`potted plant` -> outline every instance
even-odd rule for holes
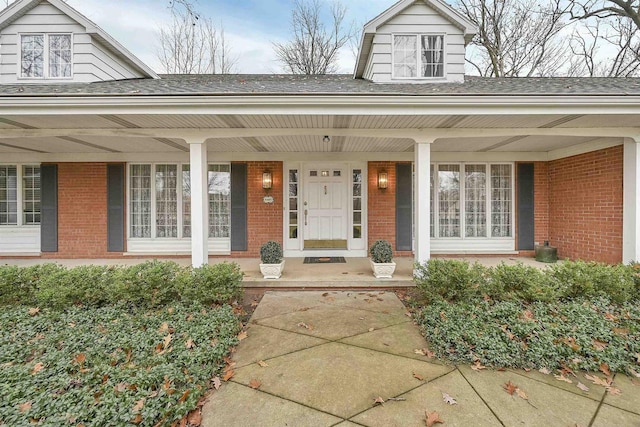
[[[270,241],[262,244],[260,251],[261,260],[260,269],[265,279],[277,279],[281,277],[285,262],[283,256],[283,250],[280,243],[274,241]]]
[[[384,278],[391,279],[397,264],[392,261],[393,253],[391,244],[385,240],[377,240],[370,248],[369,252],[371,256],[370,260],[374,276],[379,279]]]

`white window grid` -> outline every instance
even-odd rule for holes
[[[352,182],[353,216],[352,237],[355,239],[359,239],[363,238],[363,184],[363,173],[362,169],[357,168],[352,170]]]
[[[464,180],[465,190],[464,194],[465,218],[465,237],[487,237],[487,229],[486,225],[487,217],[487,166],[483,164],[464,164]]]
[[[20,79],[61,79],[65,80],[73,78],[73,33],[19,33],[19,48],[20,66],[17,72]],[[68,47],[51,47],[52,42],[60,41],[67,38],[69,39]],[[37,63],[33,61],[37,61],[38,67],[34,69],[32,67]],[[40,45],[35,44],[39,41]],[[68,63],[64,62],[67,58]]]
[[[190,163],[164,163],[129,163],[127,169],[128,177],[127,181],[129,205],[128,224],[128,238],[137,239],[166,239],[171,240],[191,238]],[[230,176],[231,164],[210,164],[208,168],[209,184],[209,237],[230,238]],[[210,179],[218,172],[224,172],[226,189],[223,193],[213,189],[215,185]],[[157,184],[166,182],[164,178],[160,179],[157,174],[158,171],[173,171],[167,188],[159,189]]]
[[[40,166],[23,166],[22,170],[23,194],[23,199],[22,203],[23,211],[22,217],[24,225],[39,225],[41,222],[41,189]]]
[[[514,198],[515,185],[514,180],[513,163],[495,163],[437,162],[431,164],[431,179],[433,183],[433,190],[431,194],[431,212],[434,217],[431,223],[431,238],[444,240],[453,239],[512,239],[514,235],[513,227],[515,211]],[[457,236],[442,236],[440,220],[440,210],[439,177],[437,172],[442,165],[447,166],[458,165],[460,171],[464,171],[467,164],[472,165],[486,165],[487,170],[486,199],[486,233],[477,237],[469,236],[464,231]],[[463,173],[461,173],[459,191],[461,196],[466,194],[466,184]],[[460,197],[459,202],[459,212],[466,212],[466,197]],[[460,225],[460,230],[466,230],[467,226],[466,215],[459,215]],[[502,209],[499,216],[495,216],[493,209],[499,205]],[[491,175],[495,170],[496,175],[496,185],[494,193],[494,181]],[[494,195],[503,199],[492,200]],[[501,232],[495,233],[496,227]]]
[[[230,237],[231,221],[230,170],[230,164],[210,164],[208,170],[209,218],[209,237],[214,238],[226,238]]]
[[[442,33],[423,33],[417,34],[392,34],[392,78],[397,79],[421,80],[428,79],[443,79],[446,75],[446,34]],[[409,39],[413,41],[408,43]]]
[[[298,168],[288,169],[289,194],[288,192],[289,207],[288,228],[288,233],[289,239],[297,239],[299,234],[300,218],[299,214],[300,210],[299,195],[299,181],[300,177]]]
[[[0,164],[0,227],[20,227],[39,226],[41,219],[41,200],[40,165],[8,164]]]

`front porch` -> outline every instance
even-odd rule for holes
[[[285,270],[282,277],[277,280],[264,280],[260,272],[259,267],[260,260],[255,258],[210,258],[208,263],[236,262],[244,273],[243,285],[245,289],[265,290],[310,289],[316,290],[323,289],[379,289],[384,290],[411,287],[415,286],[413,279],[414,258],[406,257],[394,258],[397,265],[393,278],[389,280],[375,278],[372,274],[368,258],[346,258],[346,263],[314,264],[304,264],[304,258],[286,258]],[[82,265],[133,265],[148,261],[148,259],[135,258],[115,259],[56,259],[44,260],[36,258],[23,258],[21,259],[6,259],[0,260],[0,265],[7,265],[28,266],[48,262],[53,262],[68,267],[74,267]],[[458,259],[479,263],[486,266],[495,266],[502,262],[510,265],[520,263],[544,269],[548,264],[541,263],[530,257],[492,257],[463,257]],[[184,266],[191,265],[191,258],[165,258],[158,260],[167,261],[173,261]]]

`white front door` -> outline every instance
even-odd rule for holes
[[[339,167],[307,168],[303,187],[304,193],[303,210],[305,248],[324,248],[347,249],[348,231],[348,200],[347,169]]]

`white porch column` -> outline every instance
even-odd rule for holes
[[[435,141],[432,139],[416,140],[414,151],[415,159],[415,189],[414,204],[415,212],[414,216],[415,236],[415,249],[414,253],[416,262],[421,263],[430,260],[430,175],[431,153],[431,144]]]
[[[200,267],[208,263],[208,170],[207,147],[205,140],[200,139],[196,140],[186,140],[190,148],[191,212],[191,239],[192,263],[193,267]]]
[[[623,209],[623,262],[636,261],[640,260],[640,136],[625,139],[624,148]]]

